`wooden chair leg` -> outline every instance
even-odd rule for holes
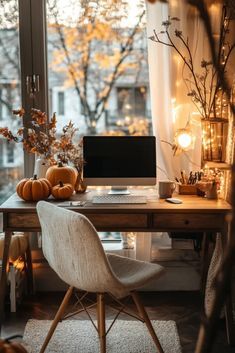
[[[68,304],[68,303],[73,291],[73,287],[69,287],[61,304],[51,325],[51,326],[44,342],[40,351],[40,353],[43,353],[45,350],[56,328],[63,315]]]
[[[200,289],[201,293],[204,297],[205,293],[206,285],[209,267],[210,263],[209,248],[210,243],[209,236],[205,231],[203,234],[202,248],[201,255],[201,270]]]
[[[150,320],[148,315],[141,301],[138,293],[136,292],[131,292],[131,295],[139,313],[139,314],[143,320],[144,320],[150,334],[157,348],[160,353],[164,353],[163,349],[161,345],[153,327]]]
[[[105,317],[105,306],[104,293],[97,293],[97,314],[98,332],[100,344],[100,353],[106,353],[106,336]]]

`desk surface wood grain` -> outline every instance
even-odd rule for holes
[[[150,212],[163,213],[195,213],[196,210],[199,213],[228,213],[231,209],[230,204],[221,199],[215,200],[211,200],[193,195],[174,195],[179,198],[184,202],[181,204],[172,204],[167,202],[163,199],[158,199],[154,192],[150,190],[137,190],[137,194],[147,196],[147,204],[141,204],[92,204],[92,197],[98,193],[92,190],[84,194],[76,194],[71,197],[69,201],[82,201],[84,202],[83,206],[67,206],[64,208],[80,211],[84,210],[88,213],[102,213],[106,210],[112,213],[116,213],[122,211],[122,213],[142,213],[143,211],[146,213]],[[26,212],[24,213],[35,211],[36,206],[36,202],[26,202],[20,199],[16,194],[14,194],[0,206],[0,212],[6,213],[11,212]],[[50,198],[47,201],[56,205],[63,204],[63,202]]]
[[[94,225],[98,231],[134,231],[139,232],[162,231],[185,231],[189,232],[200,231],[221,231],[226,224],[227,216],[230,212],[231,206],[223,200],[210,200],[196,196],[179,195],[183,202],[182,204],[171,204],[162,199],[158,199],[156,195],[156,191],[142,189],[137,191],[138,194],[145,194],[147,197],[147,204],[92,204],[92,197],[97,193],[93,190],[83,194],[74,194],[70,201],[84,201],[83,206],[68,206],[69,202],[64,203],[60,201],[49,198],[48,201],[56,205],[60,204],[64,205],[67,204],[66,208],[86,215]],[[0,212],[3,212],[3,225],[4,231],[40,231],[40,225],[36,210],[36,202],[26,202],[22,200],[15,194],[0,206]]]

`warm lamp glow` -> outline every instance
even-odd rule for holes
[[[175,139],[176,144],[183,150],[186,150],[192,147],[193,139],[193,137],[191,131],[187,129],[181,129],[176,132]]]
[[[187,148],[191,145],[192,139],[191,135],[190,135],[186,133],[183,133],[179,135],[177,139],[178,143],[181,148]]]

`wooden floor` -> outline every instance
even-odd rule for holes
[[[193,353],[197,337],[200,318],[200,295],[196,292],[146,292],[141,295],[151,319],[168,320],[175,320],[177,324],[179,334],[183,353]],[[40,319],[52,319],[64,294],[62,293],[47,293],[43,292],[26,299],[18,306],[16,314],[7,312],[5,323],[3,327],[2,336],[5,337],[14,334],[23,334],[24,328],[27,320],[31,318]],[[226,342],[225,323],[222,319],[218,322],[218,333],[216,337],[212,353],[235,353],[235,348],[229,347]],[[86,319],[85,313],[78,318]],[[107,314],[111,317],[111,311]]]

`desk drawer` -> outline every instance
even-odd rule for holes
[[[107,230],[112,229],[116,230],[129,229],[135,230],[136,229],[147,229],[148,223],[148,219],[146,214],[125,214],[119,213],[121,214],[88,214],[86,215],[98,230],[107,229]]]
[[[83,213],[87,216],[97,229],[102,230],[124,230],[133,229],[131,230],[139,229],[143,230],[148,228],[148,219],[146,214],[110,214],[86,214],[84,211]],[[33,213],[26,213],[28,214],[20,213],[9,213],[7,220],[7,227],[10,228],[18,229],[27,231],[28,229],[33,230],[40,229],[40,225],[37,214]]]
[[[38,217],[36,213],[9,213],[7,219],[7,226],[11,228],[17,228],[15,229],[21,228],[19,229],[27,231],[27,229],[31,229],[40,228],[40,225]]]
[[[216,230],[218,231],[222,229],[224,224],[224,216],[217,214],[171,214],[167,215],[165,214],[155,214],[153,218],[153,222],[154,228],[161,230],[192,230],[190,231],[197,230]]]

